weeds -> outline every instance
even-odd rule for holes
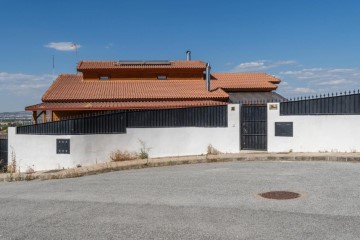
[[[118,150],[116,151],[111,152],[110,156],[111,160],[115,162],[120,161],[125,161],[137,159],[138,155],[136,152],[133,152],[125,151]]]
[[[33,168],[29,166],[28,167],[25,172],[26,175],[25,178],[26,181],[34,180],[35,178],[33,174],[35,173],[34,168]]]
[[[209,144],[207,148],[207,155],[217,155],[223,153],[221,152],[215,148],[210,144]]]
[[[8,181],[10,181],[10,182],[14,180],[14,175],[16,172],[16,167],[17,163],[16,158],[16,154],[13,149],[11,153],[11,159],[10,164],[8,164],[7,170],[8,174],[9,172]]]
[[[132,152],[125,150],[126,151],[118,150],[114,151],[110,153],[110,159],[115,162],[121,161],[125,161],[139,159],[148,159],[149,157],[149,151],[152,149],[149,147],[147,147],[146,143],[143,141],[139,139],[140,147],[139,152]]]
[[[147,147],[146,143],[143,141],[139,139],[140,145],[141,145],[139,154],[138,155],[139,158],[142,159],[148,159],[149,157],[149,151],[152,149],[149,147]]]

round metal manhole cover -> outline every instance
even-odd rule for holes
[[[264,198],[270,199],[281,200],[286,200],[298,198],[302,195],[300,194],[295,192],[283,191],[269,191],[271,192],[260,193],[259,195]]]

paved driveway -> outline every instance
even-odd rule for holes
[[[232,162],[226,163],[198,164],[124,171],[72,179],[10,183],[0,183],[0,239],[190,239],[360,239],[360,163],[308,162]],[[272,190],[286,190],[300,192],[304,196],[298,199],[277,201],[262,199],[256,194]]]

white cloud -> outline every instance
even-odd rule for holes
[[[40,98],[47,88],[48,88],[55,78],[55,76],[49,74],[35,75],[18,73],[14,73],[0,72],[0,92],[3,91],[11,92],[18,95],[29,95],[38,94]]]
[[[354,72],[354,69],[332,69],[330,70],[329,71],[329,72],[334,73],[345,73]]]
[[[338,78],[342,76],[344,76],[347,78],[351,78],[356,77],[360,75],[360,69],[343,69],[323,68],[308,68],[310,69],[305,69],[293,71],[283,71],[278,74],[281,76],[292,76],[298,79],[323,80],[333,80]]]
[[[353,81],[343,79],[339,79],[337,80],[333,80],[322,82],[317,83],[317,85],[337,85],[346,84],[353,83]]]
[[[113,47],[113,43],[109,43],[104,47],[107,49],[109,49]]]
[[[284,85],[280,84],[278,91],[283,94],[288,96],[305,95],[310,93],[321,94],[326,94],[336,92],[352,91],[360,88],[360,68],[322,68],[306,68],[298,70],[293,70],[283,71],[278,74],[280,79],[288,82],[288,85]]]
[[[81,46],[81,45],[71,42],[51,42],[46,45],[43,47],[51,48],[60,51],[75,51],[75,50],[80,48]]]
[[[297,93],[306,94],[315,92],[314,90],[309,88],[298,87],[291,90],[291,91],[295,93]]]
[[[260,60],[256,60],[258,61],[247,62],[238,64],[238,65],[231,70],[231,72],[252,72],[261,71],[265,70],[282,66],[291,65],[295,65],[298,63],[297,62],[292,60],[278,61]]]

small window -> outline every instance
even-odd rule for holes
[[[99,80],[108,80],[111,78],[108,76],[101,76],[100,75]]]
[[[168,77],[164,75],[161,75],[157,76],[157,79],[160,80],[166,80],[167,78]]]

